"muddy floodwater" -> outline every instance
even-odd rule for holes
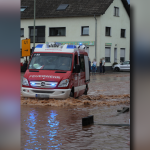
[[[120,73],[111,73],[103,75],[99,75],[91,76],[91,81],[89,85],[89,89],[88,96],[79,97],[78,99],[73,99],[63,100],[65,103],[59,100],[38,100],[26,99],[22,98],[21,103],[21,150],[51,150],[55,149],[74,150],[99,150],[103,149],[118,150],[130,150],[130,126],[110,126],[98,125],[101,124],[129,124],[130,115],[130,111],[124,113],[118,114],[117,110],[121,110],[125,107],[130,107],[130,72],[122,72]],[[82,118],[89,116],[90,115],[94,115],[94,124],[82,128]],[[21,73],[21,78],[23,75]]]
[[[21,147],[26,150],[29,149],[40,149],[44,150],[59,149],[69,150],[70,149],[76,150],[77,149],[84,149],[88,150],[95,149],[111,149],[116,150],[129,149],[130,145],[129,143],[130,139],[130,128],[128,127],[104,126],[95,124],[128,124],[130,116],[128,112],[116,116],[117,112],[117,109],[122,109],[123,105],[118,106],[102,107],[95,107],[91,108],[87,107],[77,108],[63,108],[44,106],[45,107],[39,106],[21,106],[22,111],[21,120]],[[82,118],[90,115],[94,115],[94,124],[86,127],[82,127]]]

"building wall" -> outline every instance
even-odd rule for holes
[[[99,62],[99,60],[100,58],[105,57],[105,47],[109,47],[104,45],[106,44],[104,43],[112,43],[111,49],[111,61],[110,63],[106,63],[106,66],[112,66],[112,65],[114,62],[114,48],[117,48],[117,62],[120,63],[120,48],[125,48],[125,60],[129,60],[130,42],[130,19],[121,1],[119,0],[114,0],[105,13],[105,14],[100,17],[99,23],[99,27],[98,27],[100,31],[98,36],[99,40],[98,45],[98,49],[99,49],[97,58]],[[105,36],[105,28],[106,26],[111,27],[111,37],[109,37]],[[121,30],[122,29],[126,29],[126,38],[120,38]],[[114,16],[114,7],[119,7],[119,17]],[[118,44],[117,45],[117,46],[114,45]]]
[[[120,63],[120,48],[125,48],[125,60],[129,60],[130,40],[130,20],[128,15],[121,1],[122,0],[114,0],[114,1],[109,7],[105,13],[101,16],[97,16],[97,54],[96,58],[98,67],[100,58],[105,57],[105,43],[112,43],[111,48],[111,61],[110,63],[106,63],[106,66],[111,66],[114,62],[114,49],[116,46],[117,50],[117,62]],[[45,26],[45,42],[51,42],[58,41],[56,42],[69,41],[95,41],[95,20],[94,16],[92,17],[82,17],[54,18],[40,19],[36,19],[36,26]],[[28,26],[33,26],[34,22],[33,23],[33,19],[21,19],[21,28],[24,28],[24,37],[20,39],[30,38],[29,37],[29,30]],[[49,36],[49,28],[52,27],[66,27],[66,36]],[[92,62],[95,57],[95,45],[93,46],[89,46],[89,56]],[[81,27],[84,26],[89,26],[89,36],[81,36]],[[106,37],[105,34],[105,28],[106,26],[111,27],[111,37]],[[114,6],[119,7],[119,17],[115,17],[114,14]],[[120,38],[120,35],[121,29],[126,29],[126,38]],[[35,43],[35,45],[39,44],[43,44],[41,43]],[[31,42],[31,47],[32,49],[33,45]],[[117,44],[117,46],[114,45]]]
[[[45,42],[51,42],[58,41],[56,42],[69,41],[95,41],[95,21],[94,16],[92,17],[80,17],[64,18],[60,18],[36,19],[36,26],[45,26]],[[24,28],[24,37],[21,38],[21,40],[27,38],[29,38],[29,30],[28,26],[33,26],[33,22],[34,23],[32,19],[22,19],[21,22],[21,28]],[[49,28],[52,27],[66,27],[66,36],[49,36]],[[89,45],[89,56],[92,61],[95,57],[95,46]],[[81,27],[84,26],[89,26],[89,36],[81,36]],[[35,43],[35,46],[39,44],[43,44],[41,43]],[[33,47],[33,43],[31,43],[31,48]]]

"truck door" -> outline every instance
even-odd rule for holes
[[[85,55],[81,54],[77,57],[79,57],[80,71],[78,78],[79,93],[79,96],[83,94],[85,90],[86,86],[85,81],[85,65],[84,56]]]
[[[75,72],[75,67],[77,63],[78,65],[78,58],[77,60],[78,56],[77,58],[78,54],[75,54],[74,59],[74,64],[73,68],[74,66],[73,70],[73,74],[74,88],[74,97],[77,97],[78,91],[78,83],[79,85],[78,79],[79,81],[78,77],[78,73]]]
[[[88,56],[84,56],[85,66],[85,82],[89,82],[90,81],[89,68],[89,63]]]

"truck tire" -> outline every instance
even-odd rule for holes
[[[84,95],[87,95],[88,90],[88,86],[87,84],[85,90]]]
[[[70,93],[70,97],[74,97],[74,88],[72,88]]]

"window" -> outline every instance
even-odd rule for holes
[[[24,10],[28,7],[26,6],[22,6],[20,9],[21,12],[26,11]]]
[[[119,16],[119,7],[114,7],[114,16],[120,17]]]
[[[72,54],[67,54],[51,53],[35,53],[37,54],[33,54],[33,56],[29,65],[29,69],[48,70],[62,70],[71,71],[72,61]]]
[[[125,38],[125,36],[126,30],[125,29],[121,29],[121,38]]]
[[[30,36],[34,36],[34,29],[31,29]],[[37,29],[35,27],[35,36],[37,36]]]
[[[107,36],[111,36],[111,27],[106,27],[106,31],[105,35]]]
[[[24,58],[22,56],[22,49],[20,49],[20,58]]]
[[[124,62],[125,60],[125,48],[121,48],[120,51],[120,62]]]
[[[65,36],[66,34],[66,28],[64,27],[60,27],[58,28],[49,28],[49,36]]]
[[[74,58],[74,66],[73,73],[75,73],[75,67],[77,63],[77,55],[75,55]]]
[[[124,63],[123,61],[123,65],[129,65],[131,63],[129,61],[125,61]]]
[[[110,62],[111,51],[110,47],[105,47],[105,62]]]
[[[56,9],[59,10],[64,10],[70,5],[68,4],[63,4],[59,5],[60,6]]]
[[[84,55],[80,55],[79,58],[80,68],[80,72],[85,72],[85,66],[84,59]]]
[[[89,35],[89,26],[83,26],[85,27],[81,27],[81,35]]]
[[[20,31],[20,36],[23,37],[24,37],[24,28],[21,28]]]
[[[114,62],[118,63],[117,62],[117,48],[114,48]]]
[[[45,43],[45,26],[36,26],[35,29],[35,43]],[[30,25],[29,30],[29,32],[30,42],[33,43],[34,33],[34,27],[33,26],[31,27]]]

